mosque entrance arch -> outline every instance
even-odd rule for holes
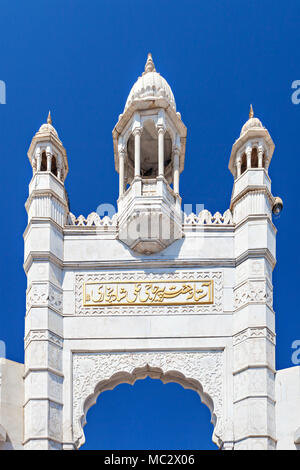
[[[83,429],[86,423],[86,416],[88,411],[96,402],[99,395],[106,390],[113,390],[118,384],[127,383],[133,385],[135,381],[149,377],[155,379],[159,379],[164,383],[175,382],[187,389],[192,389],[198,393],[202,402],[208,407],[211,413],[211,421],[214,426],[213,441],[220,449],[223,445],[222,436],[224,431],[223,424],[223,408],[224,404],[223,397],[224,380],[223,373],[223,351],[213,350],[215,351],[187,351],[181,352],[165,351],[145,352],[141,351],[137,352],[89,353],[80,352],[73,355],[73,428],[74,444],[76,448],[80,448],[85,442],[85,438]]]

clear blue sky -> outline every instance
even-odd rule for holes
[[[185,203],[203,203],[211,212],[228,209],[232,187],[232,176],[227,168],[231,147],[247,117],[250,103],[272,136],[276,147],[270,170],[274,195],[282,196],[285,206],[282,215],[275,223],[278,229],[277,248],[278,263],[274,273],[274,302],[277,330],[277,368],[291,367],[292,341],[300,339],[299,316],[299,168],[300,146],[299,137],[300,105],[291,104],[292,82],[300,78],[300,0],[207,1],[149,0],[50,0],[2,0],[0,6],[0,77],[7,85],[7,105],[0,105],[1,209],[2,226],[0,283],[1,303],[0,339],[6,341],[8,358],[23,362],[23,346],[26,280],[23,270],[23,233],[26,226],[25,202],[32,171],[26,153],[32,137],[47,117],[48,109],[52,111],[53,121],[67,150],[70,170],[66,183],[73,213],[87,215],[103,202],[116,203],[119,182],[114,169],[111,132],[122,110],[131,87],[143,70],[147,52],[151,51],[158,71],[167,79],[173,90],[178,108],[188,129],[185,172],[181,176],[181,193]],[[86,429],[87,448],[209,448],[212,429],[207,408],[201,404],[196,394],[175,384],[166,385],[149,379],[137,382],[134,387],[123,385],[103,394],[89,413]]]

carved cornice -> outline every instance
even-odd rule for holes
[[[60,268],[64,267],[63,261],[52,253],[48,251],[46,252],[31,251],[26,258],[23,267],[26,274],[27,274],[33,262],[47,261],[54,264]]]
[[[58,203],[67,211],[68,211],[68,206],[67,201],[59,197],[56,192],[50,189],[34,189],[30,194],[25,204],[25,207],[28,213],[29,206],[34,198],[47,197],[53,199]]]
[[[247,196],[252,193],[256,193],[263,194],[267,197],[269,202],[272,208],[272,206],[274,202],[274,198],[270,191],[267,187],[249,185],[246,187],[238,194],[232,200],[230,206],[230,210],[232,211],[234,207],[237,203],[238,202]]]
[[[55,368],[48,366],[43,367],[41,366],[29,366],[31,367],[26,367],[26,369],[24,375],[24,379],[32,372],[48,372],[59,377],[64,378],[64,373],[59,370]],[[32,399],[35,400],[35,398]]]
[[[26,241],[26,237],[32,226],[37,225],[41,225],[45,224],[45,225],[49,224],[55,229],[63,236],[64,232],[62,226],[59,225],[53,218],[49,217],[31,217],[25,230],[23,234],[24,241],[25,239]]]
[[[147,258],[147,268],[151,269],[168,268],[195,268],[199,266],[204,267],[235,267],[250,258],[264,257],[270,264],[273,270],[276,264],[276,260],[268,249],[249,249],[236,258],[205,258],[191,259],[187,258],[177,259],[151,259]],[[91,269],[95,270],[102,269],[142,269],[145,265],[145,259],[133,259],[115,260],[75,261],[63,261],[50,252],[30,252],[24,263],[24,269],[26,274],[34,261],[48,261],[54,264],[60,268],[75,269]]]
[[[273,270],[276,264],[276,260],[268,248],[260,248],[262,249],[256,248],[258,249],[251,249],[244,251],[241,255],[236,258],[236,266],[240,265],[242,263],[248,259],[253,258],[264,258],[268,261],[272,268]]]

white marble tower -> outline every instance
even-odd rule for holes
[[[95,212],[77,217],[70,212],[64,182],[68,172],[66,152],[49,118],[33,138],[28,154],[33,171],[27,203],[28,225],[24,234],[25,251],[24,266],[28,281],[25,326],[24,392],[20,371],[16,409],[20,410],[20,397],[24,396],[24,420],[19,411],[18,434],[12,429],[5,404],[11,385],[0,388],[0,447],[5,448],[8,435],[14,447],[29,449],[77,449],[85,442],[84,429],[87,412],[101,393],[124,382],[131,383],[148,376],[167,382],[174,381],[197,392],[201,400],[209,407],[214,428],[212,439],[222,449],[299,449],[300,441],[300,397],[300,373],[297,367],[281,371],[275,371],[275,314],[273,308],[272,272],[276,263],[276,230],[271,215],[282,210],[282,200],[272,195],[268,171],[275,147],[268,131],[250,108],[250,115],[232,149],[229,165],[234,180],[230,206],[223,215],[218,212],[213,215],[206,209],[197,214],[182,213],[179,184],[180,174],[184,168],[186,132],[170,86],[156,70],[149,53],[144,72],[134,85],[113,131],[115,167],[119,175],[119,195],[116,215],[102,218]],[[11,365],[0,363],[4,376]]]

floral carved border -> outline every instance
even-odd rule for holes
[[[148,273],[142,272],[117,272],[113,273],[107,272],[103,272],[83,274],[77,274],[75,281],[75,315],[85,316],[92,315],[162,315],[191,314],[219,312],[223,312],[223,276],[222,272],[216,271],[178,271],[168,272],[152,272]],[[136,306],[127,306],[83,307],[83,282],[134,281],[152,281],[175,280],[191,280],[193,279],[214,279],[214,303],[207,305],[190,305],[170,306],[158,305]]]
[[[219,443],[224,433],[223,424],[224,367],[223,362],[223,351],[218,350],[210,351],[168,351],[113,353],[73,353],[73,437],[75,446],[80,447],[85,441],[83,429],[86,414],[90,406],[96,402],[97,397],[102,391],[113,388],[120,383],[133,383],[136,379],[148,376],[159,378],[164,382],[175,381],[186,387],[191,388],[198,392],[202,400],[210,408],[212,415],[212,421],[215,425],[213,436],[214,442]]]

